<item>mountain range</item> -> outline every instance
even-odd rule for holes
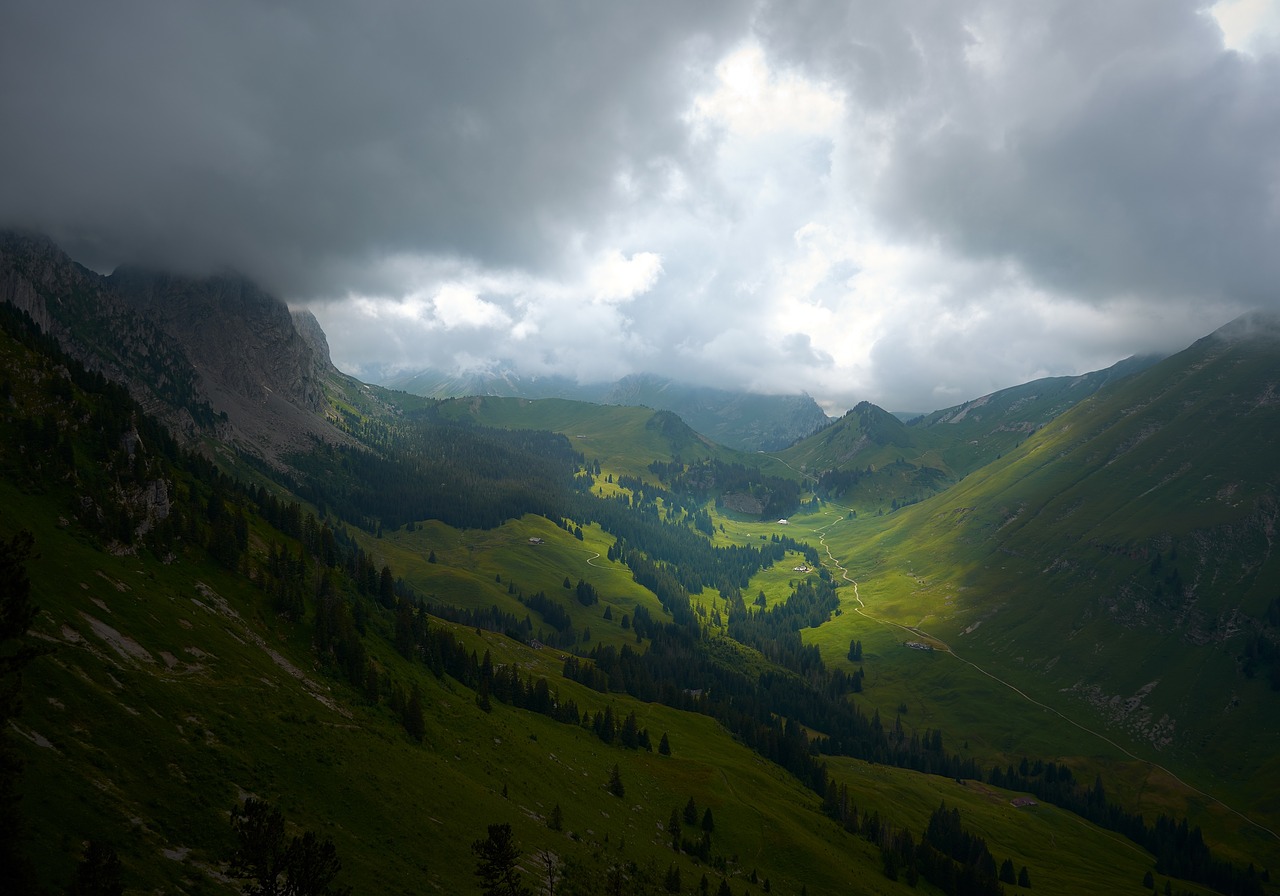
[[[334,369],[320,325],[236,274],[193,276],[126,268],[104,277],[80,267],[43,236],[0,235],[0,620],[0,691],[24,698],[1,701],[0,853],[17,892],[86,892],[94,880],[135,892],[468,892],[489,860],[525,884],[556,893],[882,893],[1275,892],[1268,869],[1279,860],[1280,563],[1274,547],[1280,485],[1280,320],[1246,315],[1168,358],[1133,358],[1102,372],[1034,381],[906,422],[867,402],[830,422],[808,397],[762,398],[634,377],[595,395],[501,395],[493,384],[448,387],[471,395],[416,395],[358,381]],[[511,381],[509,391],[569,387]]]
[[[633,374],[611,383],[581,383],[566,377],[533,377],[510,371],[482,374],[452,375],[430,369],[380,379],[383,386],[433,398],[451,398],[473,396],[517,397],[531,399],[556,398],[610,405],[641,406],[674,412],[698,432],[727,447],[748,451],[777,451],[818,430],[831,421],[809,395],[767,395],[697,386],[650,374]]]

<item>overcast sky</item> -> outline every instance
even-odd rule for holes
[[[0,14],[0,225],[41,229],[97,270],[137,261],[195,270],[231,265],[319,317],[339,367],[370,379],[383,368],[514,366],[597,381],[645,371],[718,386],[811,394],[834,414],[865,398],[892,410],[929,411],[1041,376],[1088,372],[1135,353],[1176,350],[1248,309],[1280,304],[1280,0],[1060,0],[875,0],[786,2],[537,0],[443,2],[6,0]]]

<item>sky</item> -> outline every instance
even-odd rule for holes
[[[1249,309],[1280,309],[1280,0],[855,0],[653,1],[227,0],[7,0],[0,15],[0,226],[40,230],[96,271],[134,262],[193,272],[234,268],[320,319],[338,367],[370,381],[395,370],[509,370],[600,382],[643,371],[701,384],[771,393],[808,393],[834,415],[865,399],[899,412],[936,410],[1038,377],[1086,373],[1135,354],[1176,351]]]

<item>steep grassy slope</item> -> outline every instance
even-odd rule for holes
[[[1105,386],[1141,371],[1157,362],[1158,358],[1147,356],[1126,359],[1106,369],[1077,376],[1044,378],[993,393],[948,409],[941,410],[909,422],[910,429],[930,431],[942,441],[941,455],[950,469],[962,476],[999,458],[1037,430]]]
[[[1046,378],[998,392],[906,422],[867,402],[862,402],[833,424],[777,455],[789,465],[811,477],[817,492],[861,513],[888,512],[939,493],[967,474],[997,460],[1050,421],[1110,383],[1116,382],[1153,364],[1154,358],[1131,358],[1105,370],[1074,377]]]
[[[1253,320],[1229,327],[1146,371],[1100,391],[1034,434],[1002,461],[972,474],[941,496],[881,520],[861,520],[831,529],[827,542],[859,585],[859,595],[871,615],[930,634],[960,655],[1124,747],[1115,749],[1099,739],[1093,749],[1123,759],[1126,752],[1160,764],[1269,829],[1277,830],[1277,695],[1268,685],[1265,665],[1251,679],[1243,666],[1249,637],[1274,637],[1267,607],[1280,592],[1280,565],[1273,547],[1280,472],[1273,455],[1280,428],[1280,401],[1276,400],[1280,354],[1273,322]],[[987,738],[1000,726],[964,717],[958,708],[968,671],[952,662],[943,665],[953,682],[931,677],[920,692],[949,728]],[[1276,856],[1276,838],[1251,824],[1237,824],[1248,854]],[[899,650],[898,681],[920,680],[919,659]],[[825,635],[833,654],[853,634]],[[923,637],[898,630],[891,641]],[[861,625],[845,615],[850,632]]]

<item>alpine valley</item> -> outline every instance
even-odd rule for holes
[[[1276,893],[1280,847],[1280,320],[1242,317],[1168,358],[1134,358],[1086,376],[1038,380],[906,422],[867,402],[828,422],[808,396],[776,399],[688,388],[649,377],[536,399],[527,384],[465,388],[420,376],[415,394],[360,382],[333,368],[319,323],[233,273],[200,278],[137,268],[94,274],[42,236],[0,234],[0,857],[7,893],[392,893],[701,894]]]

